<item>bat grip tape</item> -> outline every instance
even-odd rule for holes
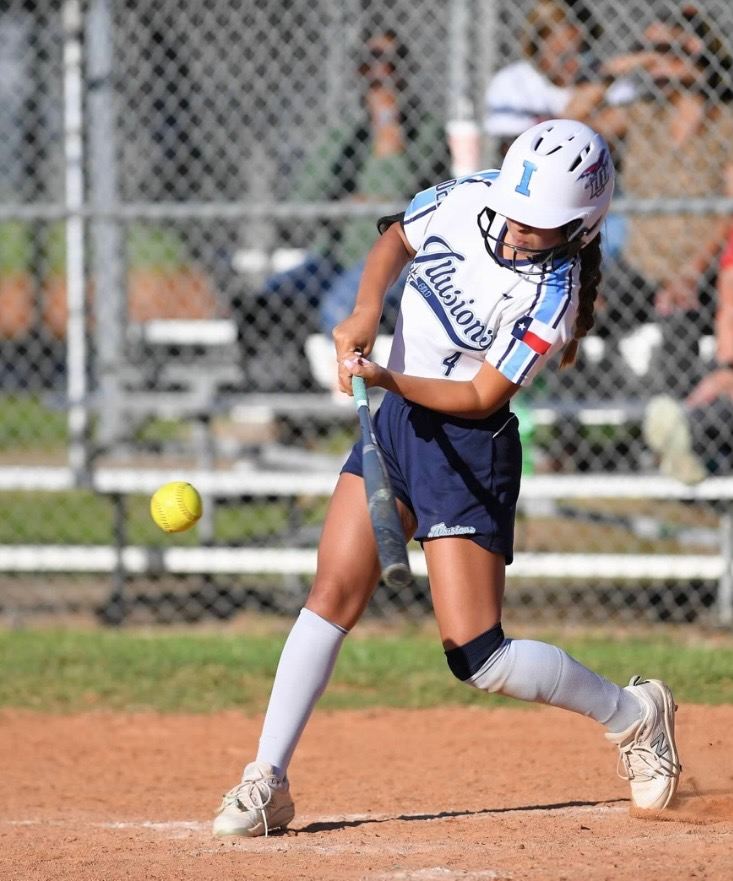
[[[356,376],[352,376],[352,389],[357,410],[363,407],[368,407],[368,399],[366,385],[363,377]]]

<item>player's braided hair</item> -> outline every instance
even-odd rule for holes
[[[602,258],[601,237],[600,232],[593,240],[580,251],[580,259],[581,263],[580,278],[579,304],[573,330],[573,337],[564,348],[560,364],[561,367],[571,366],[575,362],[580,339],[588,334],[594,325],[594,314],[595,304],[601,279],[601,262]]]

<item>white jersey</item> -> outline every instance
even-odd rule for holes
[[[527,386],[549,358],[571,338],[577,307],[579,284],[579,259],[557,261],[549,271],[530,279],[495,261],[486,249],[478,221],[479,214],[486,208],[485,193],[499,172],[485,171],[457,181],[449,181],[415,195],[404,216],[404,230],[408,240],[417,253],[408,272],[388,365],[390,369],[410,375],[471,381],[486,360],[514,383]]]

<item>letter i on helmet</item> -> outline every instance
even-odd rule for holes
[[[532,127],[516,138],[506,154],[498,176],[486,193],[486,209],[477,217],[487,250],[497,260],[497,246],[501,246],[506,231],[505,218],[540,229],[566,228],[567,245],[529,255],[529,262],[534,265],[534,274],[545,269],[542,265],[555,259],[571,257],[596,237],[609,208],[614,189],[615,173],[608,146],[602,136],[582,122],[559,119],[546,121]]]

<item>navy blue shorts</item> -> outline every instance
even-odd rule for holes
[[[387,393],[374,417],[375,431],[395,494],[414,513],[417,523],[415,538],[421,541],[448,536],[464,536],[493,552],[504,555],[507,564],[512,562],[515,513],[521,478],[521,446],[517,419],[507,405],[487,419],[475,420],[448,416],[410,402],[397,395]],[[357,441],[341,471],[362,476],[361,443]]]

